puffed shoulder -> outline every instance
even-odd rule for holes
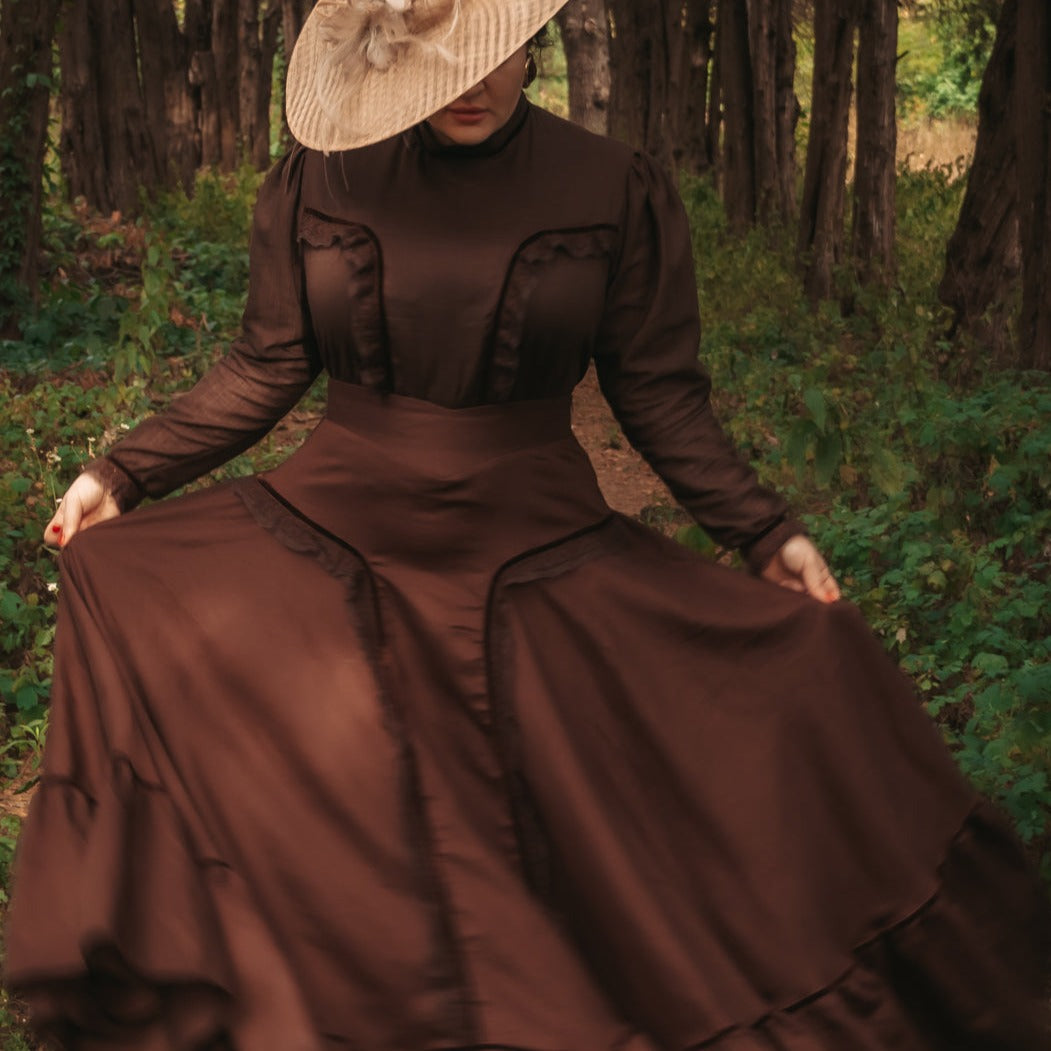
[[[252,236],[254,240],[273,236],[282,226],[289,227],[295,225],[309,151],[297,144],[278,160],[268,172],[259,188],[254,211]]]

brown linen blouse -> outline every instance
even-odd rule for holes
[[[626,435],[691,514],[723,545],[743,549],[753,569],[761,568],[789,536],[802,531],[779,496],[762,487],[721,430],[710,403],[710,380],[697,361],[699,327],[691,239],[684,208],[668,178],[651,160],[612,140],[600,138],[529,104],[524,96],[507,125],[479,147],[442,146],[425,123],[378,145],[328,157],[297,147],[269,174],[259,194],[251,246],[251,278],[242,336],[192,390],[135,430],[93,466],[125,510],[146,496],[159,498],[256,443],[300,398],[323,367],[335,378],[452,407],[552,397],[571,392],[594,357],[601,387]]]

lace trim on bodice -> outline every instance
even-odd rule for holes
[[[312,248],[320,250],[338,248],[346,271],[349,323],[353,337],[361,385],[370,389],[390,390],[391,379],[382,301],[382,253],[377,237],[367,226],[327,216],[308,207],[300,214],[298,238]]]
[[[508,269],[493,338],[485,394],[486,402],[502,402],[510,398],[517,377],[524,327],[531,299],[542,274],[542,267],[561,255],[578,260],[611,256],[616,242],[617,229],[610,224],[593,227],[545,231],[538,233],[519,246]]]

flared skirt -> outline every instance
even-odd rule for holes
[[[39,1026],[65,1048],[84,1049],[289,1051],[499,1048],[527,1051],[964,1051],[1044,1051],[1048,1046],[1048,902],[1002,820],[969,789],[911,690],[848,602],[826,605],[707,561],[607,510],[560,401],[457,411],[336,387],[328,419],[282,468],[138,511],[74,539],[64,553],[51,727],[42,779],[23,835],[7,932],[7,981],[29,1000]]]

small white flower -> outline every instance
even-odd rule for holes
[[[48,591],[53,594],[57,594],[60,585],[56,582],[49,582],[45,585]]]

